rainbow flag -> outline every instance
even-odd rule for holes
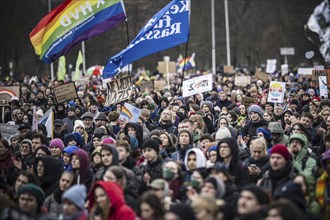
[[[107,0],[103,1],[89,0],[66,0],[43,18],[34,29],[30,32],[30,40],[34,48],[36,53],[44,63],[51,63],[61,56],[67,54],[74,45],[82,41],[89,39],[102,33],[109,29],[113,28],[126,19],[126,16],[123,3],[121,0]]]
[[[139,115],[140,117],[141,111],[141,110],[135,107],[134,106],[127,103],[124,103],[124,106],[122,106],[122,111],[120,112],[120,116],[121,118],[125,118],[127,121],[136,122],[137,122]]]
[[[191,56],[184,59],[182,55],[180,55],[177,61],[177,71],[180,73],[184,70],[182,69],[186,70],[191,69],[196,67],[196,64],[194,60],[195,56],[195,54],[194,52]]]

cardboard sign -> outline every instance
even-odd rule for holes
[[[318,82],[320,76],[323,76],[325,80],[327,83],[327,85],[330,85],[330,69],[326,69],[324,70],[313,70],[312,73],[312,79],[313,81]]]
[[[176,71],[176,63],[174,62],[170,62],[160,61],[162,62],[158,62],[158,70],[159,72],[164,74],[171,73],[175,73]]]
[[[285,91],[286,91],[285,83],[283,82],[271,81],[269,89],[268,100],[268,102],[277,103],[283,103]]]
[[[140,86],[140,91],[143,92],[148,91],[146,90],[154,89],[153,85],[154,87],[154,85],[153,81],[145,81],[141,83]]]
[[[204,75],[197,77],[195,77],[191,79],[183,81],[182,89],[183,93],[183,97],[185,97],[193,95],[199,93],[207,92],[212,90],[212,85],[213,81],[212,74],[206,74],[208,75]]]
[[[5,139],[9,140],[10,137],[15,134],[19,133],[18,128],[20,126],[16,125],[12,125],[0,124],[0,132],[3,139]]]
[[[166,83],[163,79],[162,81],[160,80],[156,80],[158,81],[154,81],[154,89],[157,91],[161,91],[165,89]]]
[[[133,85],[130,76],[128,76],[114,80],[111,81],[107,83],[107,95],[106,99],[105,106],[109,106],[116,103],[129,99],[131,95],[132,91],[131,89]]]
[[[0,87],[0,106],[8,106],[11,101],[11,98],[15,97],[19,98],[19,93],[20,91],[19,86],[11,86],[9,87]]]
[[[237,86],[245,87],[246,86],[250,84],[251,84],[251,76],[243,76],[235,75],[235,79],[234,84]]]
[[[255,75],[256,77],[257,78],[263,81],[264,82],[268,82],[268,74],[264,72],[257,70],[256,71]]]
[[[226,65],[222,68],[224,69],[224,73],[231,74],[235,73],[234,72],[234,70],[233,66],[230,66]]]
[[[72,100],[78,97],[77,95],[76,88],[74,82],[73,82],[66,84],[53,88],[55,96],[57,103],[64,103],[64,102]]]
[[[242,97],[242,104],[246,106],[247,107],[253,104],[258,104],[258,100],[259,102],[258,98],[244,97]]]

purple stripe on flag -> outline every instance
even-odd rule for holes
[[[74,45],[80,42],[91,38],[97,35],[106,31],[107,30],[112,28],[116,26],[124,20],[126,19],[126,17],[125,13],[122,13],[115,16],[114,16],[107,20],[92,27],[81,34],[71,42],[65,46],[65,47],[63,50],[63,54],[67,54],[68,52],[72,47]]]

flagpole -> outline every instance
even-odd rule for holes
[[[215,32],[215,9],[214,0],[211,0],[211,18],[212,34],[212,74],[215,75],[216,73],[216,49]]]
[[[54,80],[54,67],[53,63],[50,64],[51,77],[52,83]],[[51,0],[48,0],[48,12],[51,12]]]
[[[85,43],[83,40],[81,43],[82,49],[82,53],[83,65],[83,69],[82,70],[84,76],[86,73],[86,65],[85,50]]]
[[[231,65],[231,61],[230,46],[230,36],[229,23],[228,6],[228,0],[224,0],[225,14],[225,20],[226,36],[226,43],[227,59],[227,65],[229,66]]]

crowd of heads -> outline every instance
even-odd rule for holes
[[[20,97],[13,97],[9,105],[2,108],[1,123],[16,130],[9,137],[3,132],[0,144],[0,202],[3,219],[25,218],[74,219],[126,219],[158,220],[213,219],[330,219],[330,196],[328,187],[330,183],[330,100],[319,95],[319,91],[312,80],[290,75],[273,75],[272,79],[287,83],[283,103],[268,102],[269,82],[263,82],[253,76],[251,85],[245,87],[235,86],[233,76],[214,76],[213,90],[188,97],[182,97],[178,89],[158,91],[153,90],[139,91],[137,86],[133,86],[130,99],[105,107],[106,93],[100,80],[94,78],[88,85],[77,86],[77,98],[58,104],[53,89],[64,83],[57,80],[50,82],[45,81],[16,84],[20,86]],[[127,120],[122,111],[125,102],[139,108],[141,112],[136,121]],[[55,114],[51,124],[40,123],[49,110]],[[247,97],[256,100],[252,104],[245,101]]]

